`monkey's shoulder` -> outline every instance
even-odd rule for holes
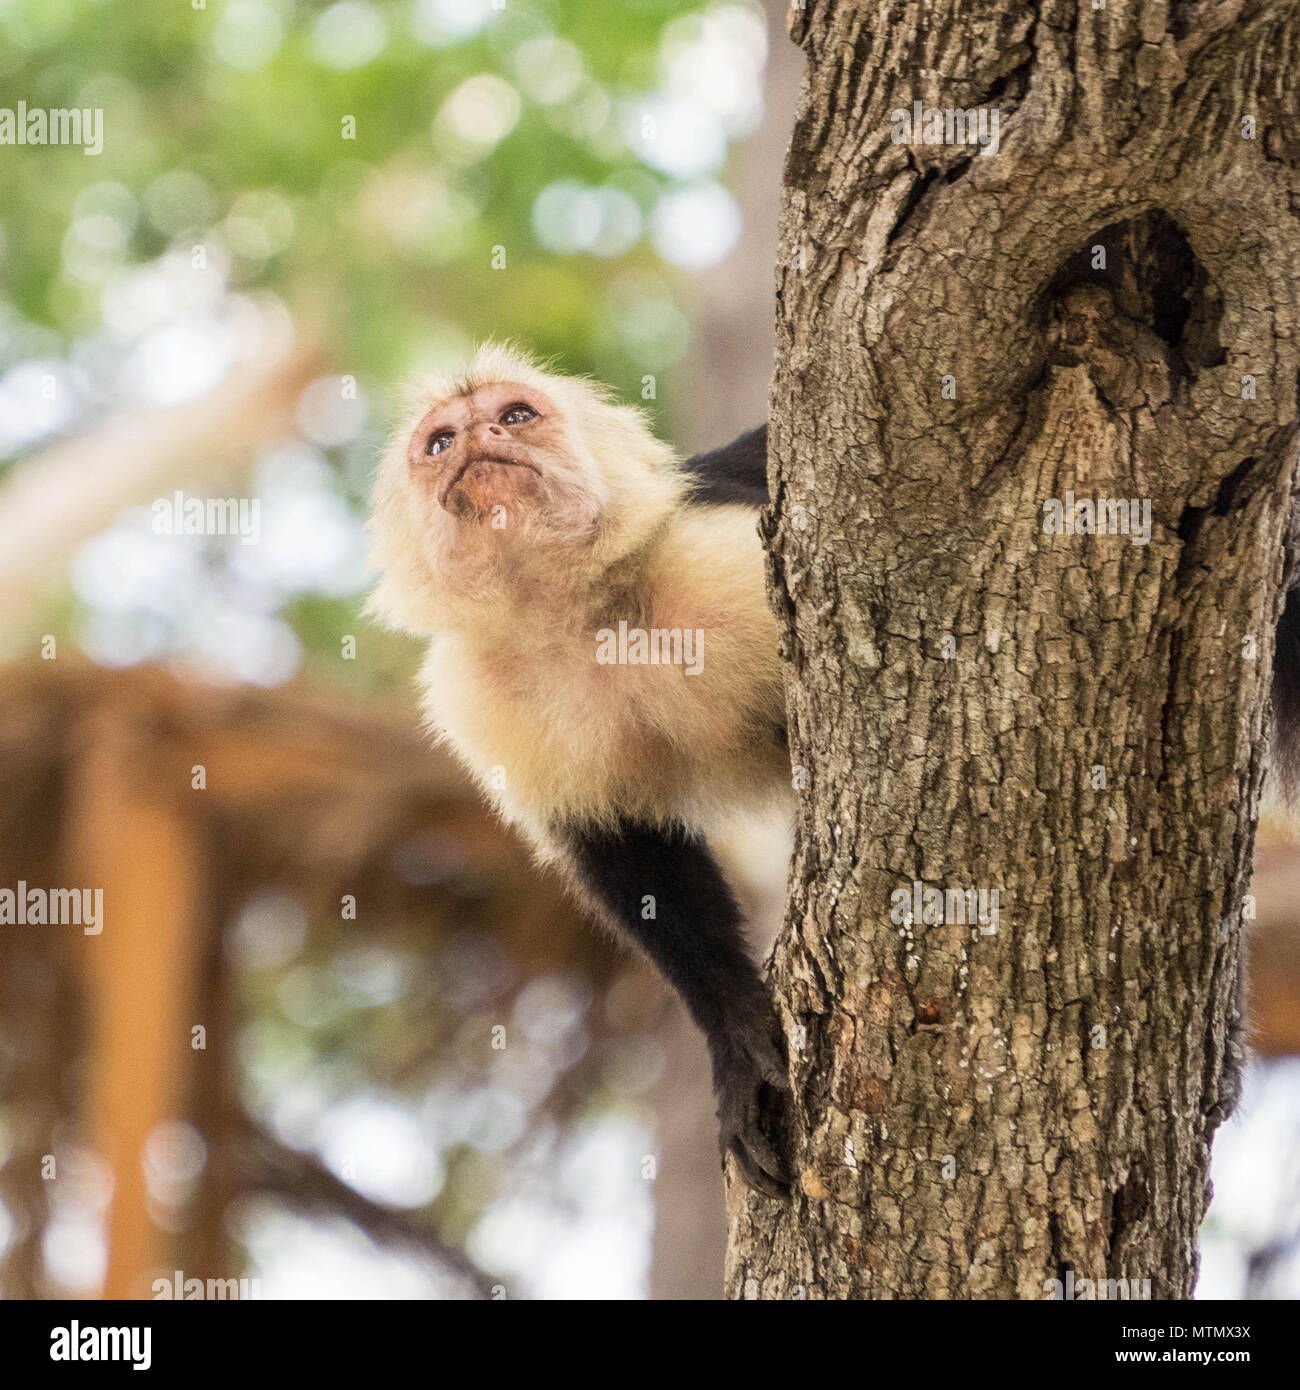
[[[454,632],[434,638],[421,677],[428,718],[486,786],[504,782],[502,807],[571,816],[629,813],[654,819],[721,794],[735,802],[782,771],[775,731],[783,726],[784,707],[774,619],[765,600],[762,551],[753,515],[738,508],[679,510],[635,593],[577,621],[544,623],[524,620],[490,638],[481,633]]]

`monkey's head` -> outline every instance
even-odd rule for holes
[[[645,540],[677,504],[686,486],[673,452],[654,438],[639,411],[615,403],[606,389],[588,380],[551,375],[515,350],[490,344],[480,349],[464,373],[422,384],[408,420],[395,437],[381,461],[372,496],[372,561],[383,573],[369,607],[389,624],[424,633],[480,618],[483,604],[592,583]]]

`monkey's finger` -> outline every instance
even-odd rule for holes
[[[766,1019],[759,1026],[746,1029],[741,1039],[743,1051],[764,1081],[780,1091],[788,1090],[788,1075],[784,1061],[776,1044],[766,1031]]]
[[[787,1070],[774,1046],[769,1044],[753,1058],[764,1081],[779,1091],[786,1092],[789,1088],[789,1084]]]
[[[750,1185],[771,1195],[773,1186],[783,1191],[790,1185],[790,1174],[786,1163],[759,1123],[758,1099],[756,1094],[751,1096],[734,1123],[729,1128],[728,1138],[742,1165],[742,1171],[758,1173],[757,1180],[747,1177]]]
[[[752,1152],[743,1138],[738,1135],[732,1137],[726,1149],[735,1159],[739,1173],[749,1187],[773,1199],[782,1200],[789,1197],[789,1183],[778,1175],[783,1166],[769,1148],[766,1162],[778,1168],[778,1174],[770,1173]]]
[[[788,1187],[790,1180],[790,1171],[784,1159],[776,1147],[756,1123],[752,1123],[742,1135],[742,1139],[754,1159],[772,1179],[780,1185]]]

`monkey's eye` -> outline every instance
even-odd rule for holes
[[[453,431],[441,431],[430,438],[426,446],[425,453],[429,455],[439,454],[452,446],[454,435]]]
[[[508,425],[521,424],[538,417],[538,412],[526,404],[519,401],[507,408],[501,417],[501,422]]]

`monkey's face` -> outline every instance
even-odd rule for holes
[[[417,424],[408,441],[407,460],[412,484],[430,510],[435,505],[464,526],[492,522],[499,531],[508,532],[512,524],[551,529],[592,520],[590,507],[576,510],[587,515],[573,516],[574,493],[591,483],[566,432],[558,404],[536,387],[517,382],[495,382],[435,404]]]
[[[585,380],[549,374],[510,349],[487,345],[478,352],[465,375],[425,384],[411,422],[396,436],[380,463],[371,507],[372,561],[384,574],[369,607],[391,624],[421,633],[484,622],[490,611],[559,603],[558,595],[584,589],[640,544],[676,505],[684,487],[673,452],[654,438],[638,411],[615,403],[605,389]]]

